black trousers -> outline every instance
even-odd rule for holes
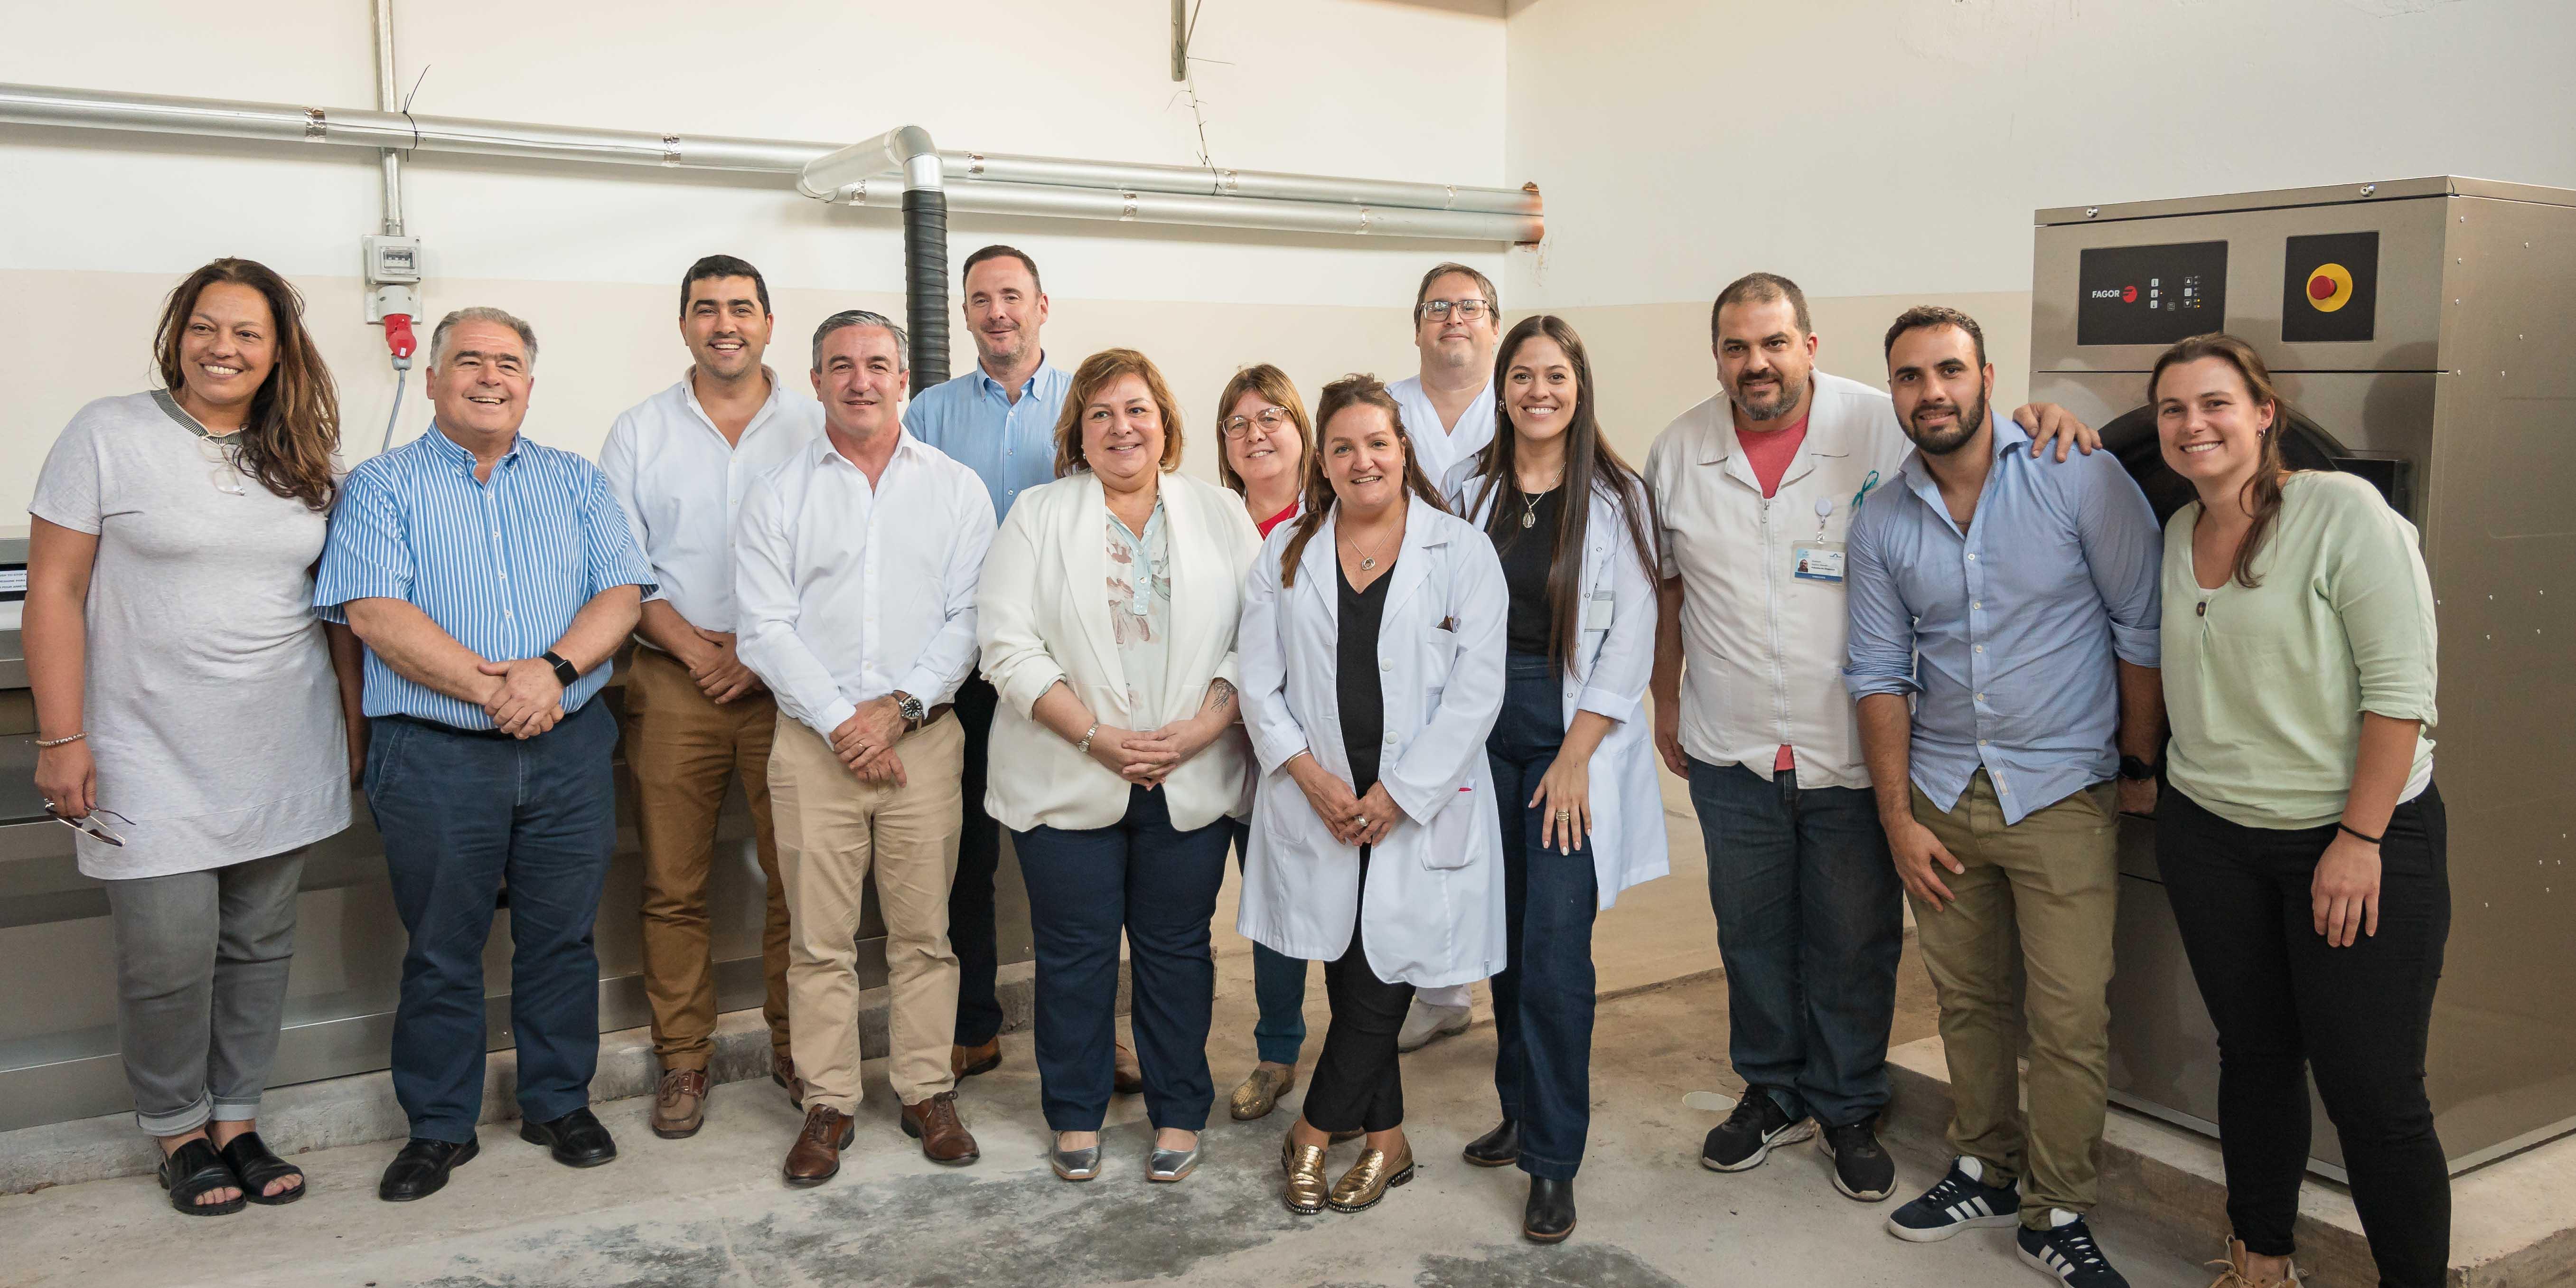
[[[969,676],[959,688],[953,703],[965,737],[961,779],[962,827],[949,907],[949,939],[960,966],[954,1043],[963,1046],[979,1046],[996,1038],[1004,1019],[996,994],[997,946],[995,899],[1001,828],[985,809],[989,731],[998,703],[997,691],[979,677]]]
[[[2451,1203],[2447,1171],[2424,1086],[2427,1033],[2450,920],[2444,808],[2435,787],[2395,810],[2384,836],[2378,931],[2346,948],[2331,947],[2313,928],[2310,889],[2315,865],[2338,830],[2249,828],[2220,818],[2175,789],[2164,792],[2157,821],[2157,855],[2187,955],[2219,1036],[2221,1141],[2233,1230],[2254,1254],[2288,1256],[2311,1128],[2305,1073],[2310,1072],[2340,1140],[2356,1210],[2387,1288],[2442,1284],[2448,1261]]]
[[[1385,982],[1377,977],[1365,956],[1365,916],[1357,918],[1345,953],[1323,967],[1331,1019],[1303,1107],[1303,1117],[1310,1126],[1326,1132],[1389,1131],[1403,1124],[1404,1110],[1397,1041],[1415,991],[1411,984]],[[1362,908],[1371,847],[1363,846],[1360,855]]]

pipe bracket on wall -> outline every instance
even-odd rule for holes
[[[307,108],[305,116],[304,138],[309,141],[321,141],[327,138],[328,129],[326,112],[320,108]]]

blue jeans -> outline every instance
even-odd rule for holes
[[[1303,1011],[1308,965],[1304,959],[1290,957],[1257,942],[1253,943],[1254,977],[1258,1016],[1254,1031],[1259,1061],[1294,1066],[1299,1058],[1307,1028]],[[1248,852],[1249,824],[1246,820],[1230,820],[1238,865]]]
[[[1196,1131],[1204,1127],[1214,1093],[1204,1049],[1211,1020],[1214,980],[1210,930],[1232,831],[1224,819],[1187,832],[1172,827],[1163,791],[1133,787],[1124,819],[1107,827],[1074,831],[1043,826],[1012,833],[1032,905],[1036,959],[1035,1040],[1045,1118],[1055,1131],[1098,1131],[1112,1093],[1119,947],[1122,929],[1130,951],[1131,1015],[1149,1119],[1157,1127]]]
[[[1588,1071],[1596,1004],[1592,935],[1598,900],[1593,855],[1586,840],[1569,854],[1540,842],[1549,806],[1527,806],[1559,752],[1565,733],[1560,682],[1547,657],[1515,653],[1508,658],[1507,689],[1499,718],[1486,743],[1500,813],[1508,953],[1507,967],[1491,980],[1497,1035],[1495,1082],[1502,1115],[1521,1123],[1519,1169],[1535,1177],[1571,1181],[1579,1169],[1589,1129]],[[1594,794],[1616,785],[1603,781],[1592,784]]]
[[[486,1045],[483,958],[497,903],[506,889],[513,949],[510,1007],[518,1058],[517,1097],[524,1119],[549,1122],[586,1106],[598,1051],[598,971],[592,931],[616,833],[611,754],[619,731],[604,702],[592,701],[544,734],[525,741],[479,737],[423,722],[390,717],[374,723],[363,784],[385,847],[394,901],[409,937],[392,1042],[392,1081],[414,1137],[462,1143],[473,1139],[483,1093]]]
[[[1718,766],[1693,759],[1688,787],[1703,833],[1730,1006],[1730,1058],[1738,1077],[1765,1089],[1793,1120],[1812,1114],[1825,1125],[1842,1126],[1874,1117],[1890,1098],[1885,1058],[1892,1022],[1903,931],[1903,895],[1870,789],[1796,787],[1792,770],[1769,777],[1742,766]]]

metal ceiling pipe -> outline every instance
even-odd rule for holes
[[[388,112],[396,111],[399,105],[396,77],[392,0],[374,0],[375,39],[379,108]],[[387,148],[380,153],[384,191],[383,233],[388,236],[404,235],[401,177],[402,158],[398,150]]]
[[[1358,206],[1334,203],[1260,200],[964,180],[951,173],[945,185],[950,209],[963,212],[1313,233],[1534,243],[1544,236],[1544,221],[1541,216]],[[848,185],[833,197],[838,202],[875,208],[896,208],[901,204],[899,185],[880,179]]]
[[[1540,214],[1541,204],[1536,191],[1197,167],[1077,160],[1036,156],[951,151],[943,154],[952,176],[983,181],[1255,199],[1265,199],[1520,215]]]

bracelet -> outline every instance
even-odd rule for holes
[[[34,740],[33,745],[41,749],[48,749],[63,746],[86,738],[86,731],[81,731],[60,739],[47,740],[41,739]]]
[[[1096,720],[1090,726],[1082,737],[1074,743],[1075,749],[1079,752],[1087,755],[1089,747],[1100,725]]]
[[[2378,845],[2382,843],[2383,838],[2378,836],[2371,836],[2338,821],[2336,827],[2341,831],[2372,845]]]

